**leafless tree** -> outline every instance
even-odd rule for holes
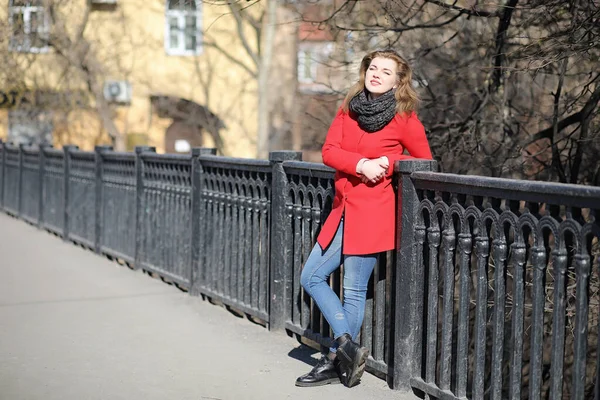
[[[600,8],[598,2],[585,0],[509,0],[496,2],[432,0],[391,0],[372,2],[346,0],[337,2],[327,18],[315,22],[332,29],[347,48],[356,48],[356,59],[368,50],[380,47],[391,47],[400,51],[413,65],[422,98],[420,113],[436,157],[445,171],[509,177],[548,179],[574,183],[600,185],[600,168],[596,161],[600,152],[600,121],[598,104],[600,100],[599,58],[600,54]]]
[[[233,17],[237,34],[244,51],[240,54],[236,48],[227,48],[219,44],[217,40],[212,36],[209,28],[205,35],[204,42],[206,46],[211,47],[217,50],[234,64],[242,67],[252,80],[256,81],[258,102],[257,111],[257,157],[266,158],[270,149],[272,122],[270,115],[274,110],[277,99],[277,92],[273,87],[273,78],[276,74],[273,70],[273,55],[276,46],[278,26],[280,22],[278,18],[281,10],[279,0],[207,0],[205,3],[224,8],[223,16],[229,16]]]

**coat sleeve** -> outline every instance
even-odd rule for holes
[[[388,177],[393,174],[395,162],[401,160],[418,158],[431,160],[433,158],[425,132],[424,127],[418,118],[414,112],[405,122],[404,129],[401,135],[401,143],[403,147],[407,149],[410,155],[398,154],[383,154],[388,157],[390,167],[387,172]]]
[[[322,156],[324,164],[337,170],[354,176],[359,176],[356,171],[356,167],[358,163],[364,156],[358,153],[346,150],[344,150],[341,146],[343,135],[343,125],[345,114],[342,109],[339,109],[337,114],[332,123],[328,131],[322,150]]]

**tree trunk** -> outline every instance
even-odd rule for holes
[[[258,75],[258,121],[257,144],[257,157],[262,159],[268,158],[269,148],[269,87],[268,82],[270,74],[274,41],[276,22],[276,13],[278,4],[278,0],[267,0],[267,12],[263,28],[263,40]]]

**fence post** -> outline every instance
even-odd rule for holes
[[[51,145],[45,144],[39,146],[39,176],[38,189],[39,193],[38,204],[38,227],[41,228],[43,227],[44,219],[44,184],[45,172],[46,158],[45,149],[53,147]]]
[[[135,151],[136,188],[136,204],[135,208],[136,212],[135,224],[135,242],[134,269],[139,269],[141,265],[141,257],[142,235],[143,234],[142,227],[142,219],[144,210],[143,191],[143,166],[142,153],[147,152],[153,153],[156,151],[155,147],[149,146],[135,146]]]
[[[283,330],[291,308],[291,302],[288,298],[291,294],[291,277],[286,267],[290,264],[285,261],[293,254],[290,227],[284,224],[286,217],[286,203],[288,192],[288,180],[283,165],[283,161],[302,161],[302,153],[294,151],[276,151],[268,153],[272,168],[270,236],[270,295],[269,330]]]
[[[94,249],[96,253],[100,253],[102,244],[102,235],[104,223],[103,218],[104,215],[103,210],[103,188],[102,184],[103,174],[103,153],[112,151],[113,147],[106,145],[102,145],[94,147],[95,155],[95,236]]]
[[[63,240],[68,240],[69,234],[69,219],[70,207],[69,203],[70,199],[70,179],[71,155],[70,151],[78,149],[78,146],[72,145],[64,145],[63,148],[64,156],[63,160],[64,176],[63,183],[64,205],[63,232]]]
[[[25,144],[20,143],[18,147],[19,149],[19,164],[18,187],[18,192],[17,213],[18,217],[22,219],[23,187],[23,178],[24,156],[24,150]]]
[[[421,376],[422,337],[423,301],[424,291],[424,270],[417,265],[416,239],[414,229],[420,202],[411,177],[412,173],[418,171],[434,171],[437,167],[436,161],[424,160],[408,160],[397,162],[394,170],[400,173],[398,181],[398,197],[397,231],[395,281],[395,303],[393,384],[393,388],[405,391],[411,391],[410,378]]]
[[[198,274],[200,258],[204,251],[205,247],[205,231],[201,229],[202,224],[205,220],[204,211],[202,204],[202,196],[203,184],[202,175],[203,171],[202,164],[198,157],[208,155],[216,155],[216,148],[192,148],[192,165],[191,172],[192,176],[191,199],[191,214],[192,218],[191,237],[191,259],[190,294],[196,296],[200,294],[198,287],[199,280]]]

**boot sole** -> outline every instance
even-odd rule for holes
[[[302,387],[311,387],[322,386],[330,384],[339,384],[341,383],[339,378],[332,378],[325,380],[316,382],[308,383],[300,382],[296,381],[295,386]]]
[[[347,372],[346,384],[348,387],[352,387],[358,383],[363,375],[366,364],[369,354],[369,350],[365,348],[361,348],[357,356],[349,366],[348,364],[345,368]]]

